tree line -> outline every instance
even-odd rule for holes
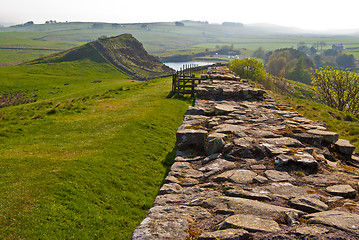
[[[254,58],[236,59],[229,63],[229,68],[243,78],[250,79],[261,84],[267,89],[274,90],[280,93],[287,93],[292,91],[293,87],[288,82],[284,76],[289,76],[292,80],[303,82],[307,84],[311,84],[316,94],[317,99],[327,105],[336,109],[356,115],[359,115],[359,75],[351,69],[334,68],[333,66],[319,67],[310,72],[304,69],[310,66],[316,66],[301,54],[297,55],[297,61],[291,61],[288,56],[293,57],[293,54],[298,54],[298,52],[288,49],[275,55],[275,65],[269,59],[266,67],[262,61]]]
[[[271,74],[278,77],[284,77],[293,80],[302,82],[307,84],[311,84],[311,69],[316,69],[320,67],[324,67],[329,66],[335,69],[346,69],[353,70],[356,68],[356,64],[354,56],[345,52],[343,47],[341,44],[337,45],[332,45],[332,49],[327,49],[323,51],[322,47],[325,46],[325,42],[319,42],[317,49],[313,46],[310,48],[306,47],[303,43],[299,43],[297,49],[291,48],[279,49],[272,52],[271,51],[265,52],[262,47],[253,52],[253,57],[263,60],[266,66],[266,70]],[[318,50],[320,45],[321,46],[320,51]]]

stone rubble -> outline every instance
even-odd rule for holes
[[[358,199],[359,179],[358,158],[354,152],[354,147],[348,141],[339,139],[339,134],[327,131],[324,123],[306,119],[289,106],[277,104],[268,96],[264,90],[253,87],[247,80],[243,80],[231,73],[224,67],[209,68],[208,74],[202,76],[202,81],[197,88],[197,98],[194,106],[189,107],[183,122],[177,133],[177,154],[174,163],[147,216],[133,234],[132,239],[177,239],[181,240],[198,239],[202,240],[221,239],[359,239],[359,212]]]

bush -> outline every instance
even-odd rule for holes
[[[247,58],[243,59],[236,59],[230,62],[229,65],[230,70],[236,73],[242,78],[246,79],[250,79],[258,82],[262,81],[268,77],[265,71],[265,68],[262,62],[253,58]]]
[[[346,70],[336,70],[329,66],[324,69],[322,68],[316,69],[312,83],[314,85],[314,89],[320,101],[324,103],[329,106],[339,110],[349,112],[353,114],[359,114],[359,75],[353,72]]]

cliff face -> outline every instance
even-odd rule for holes
[[[127,74],[139,79],[144,79],[161,75],[171,74],[173,70],[165,65],[156,58],[148,54],[141,43],[130,34],[123,34],[115,37],[105,38],[101,38],[97,40],[78,47],[73,48],[59,53],[37,59],[29,63],[31,64],[48,63],[54,62],[75,61],[85,60],[86,59],[97,62],[105,62],[112,65]]]

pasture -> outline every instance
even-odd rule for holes
[[[62,50],[77,46],[87,42],[95,40],[102,36],[116,36],[125,33],[130,33],[142,43],[148,52],[156,56],[167,56],[179,54],[190,54],[198,52],[203,52],[207,49],[211,50],[216,48],[216,46],[231,45],[237,49],[242,49],[244,56],[250,56],[253,51],[261,47],[266,51],[273,51],[277,49],[291,47],[296,48],[300,42],[305,44],[308,47],[315,46],[319,50],[330,49],[332,44],[343,44],[347,51],[352,54],[358,59],[359,37],[356,35],[329,35],[293,33],[278,33],[274,28],[272,32],[270,28],[266,30],[248,26],[249,27],[224,26],[217,24],[208,24],[192,22],[185,22],[185,26],[175,26],[175,24],[170,22],[165,22],[161,23],[149,23],[127,24],[114,25],[109,23],[99,23],[101,28],[93,28],[94,23],[72,23],[40,24],[27,27],[5,28],[0,29],[0,51],[9,51],[0,53],[0,63],[25,61],[48,54],[48,53]],[[20,48],[22,49],[5,50],[2,48],[11,48]],[[318,46],[318,42],[325,42],[324,46]],[[42,49],[44,50],[33,50],[34,48]]]
[[[36,94],[37,102],[0,108],[0,179],[0,196],[0,235],[2,239],[129,239],[133,231],[146,215],[154,199],[173,160],[175,152],[175,133],[191,100],[187,99],[166,98],[172,86],[170,78],[155,79],[148,82],[133,81],[128,76],[109,66],[87,61],[70,63],[13,66],[0,68],[1,94],[11,91],[23,93],[32,96]]]

